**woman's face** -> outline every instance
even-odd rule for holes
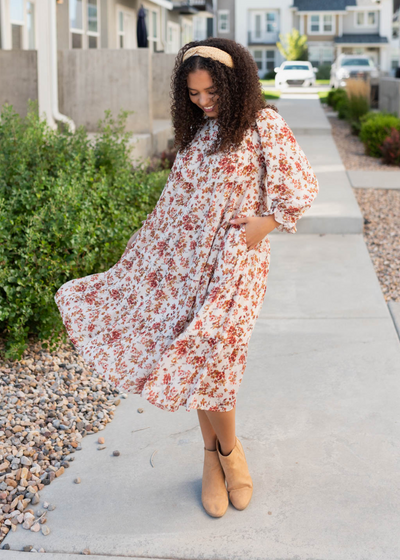
[[[218,96],[211,77],[207,70],[199,69],[188,74],[187,83],[190,100],[202,109],[207,116],[212,117],[216,117],[218,112],[218,108],[217,104]]]

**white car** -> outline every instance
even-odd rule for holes
[[[349,78],[367,79],[369,77],[373,81],[379,79],[379,70],[375,65],[371,58],[365,55],[347,55],[341,54],[333,64],[331,68],[330,81],[330,88],[336,88],[345,87],[346,83]]]
[[[291,86],[300,87],[306,87],[315,86],[316,82],[316,77],[315,75],[318,70],[317,68],[313,68],[310,62],[306,61],[284,61],[280,67],[275,68],[276,75],[275,78],[275,88],[280,89]]]

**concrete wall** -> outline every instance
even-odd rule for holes
[[[379,110],[397,114],[400,118],[400,79],[393,78],[389,77],[385,77],[380,79],[379,84]]]
[[[171,101],[170,96],[171,86],[170,84],[176,56],[175,54],[161,53],[154,53],[152,56],[152,78],[153,100],[153,118],[158,119],[171,119],[170,108]]]
[[[135,133],[145,133],[151,131],[153,114],[152,89],[152,67],[149,49],[114,50],[102,49],[77,50],[60,50],[58,54],[59,90],[59,107],[61,112],[72,118],[77,125],[84,125],[88,131],[97,131],[97,123],[100,118],[104,118],[104,111],[110,109],[115,118],[121,109],[135,111],[128,117],[126,129]]]
[[[21,116],[25,116],[27,112],[29,99],[34,100],[38,100],[37,67],[37,55],[36,51],[30,50],[21,51],[15,50],[0,50],[0,108],[5,103],[11,104],[14,108]]]

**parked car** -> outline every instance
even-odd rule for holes
[[[347,80],[351,78],[362,79],[371,79],[371,84],[379,78],[379,70],[375,65],[372,59],[366,55],[345,55],[343,54],[338,57],[331,67],[330,82],[330,88],[336,88],[345,87]]]
[[[306,61],[286,61],[282,63],[280,67],[275,68],[276,75],[275,78],[275,85],[277,89],[293,86],[300,87],[307,87],[314,86],[316,82],[316,77],[315,75],[318,70],[317,68],[313,68],[310,62]]]

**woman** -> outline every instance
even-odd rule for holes
[[[139,231],[132,236],[121,259],[109,271],[69,281],[57,291],[55,298],[70,338],[87,363],[118,388],[142,396],[157,407],[170,411],[196,409],[204,442],[202,504],[212,517],[221,517],[226,512],[229,501],[239,510],[246,508],[252,496],[253,485],[241,443],[235,433],[236,397],[246,364],[248,343],[265,294],[270,254],[269,234],[274,228],[295,234],[297,221],[310,206],[318,191],[317,181],[305,156],[282,117],[264,101],[255,63],[248,50],[232,40],[210,38],[204,41],[188,43],[178,53],[172,79],[172,116],[178,153],[159,201]]]

